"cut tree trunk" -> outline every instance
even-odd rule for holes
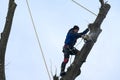
[[[15,0],[9,0],[9,6],[7,15],[6,20],[5,26],[3,32],[1,33],[0,46],[0,80],[6,80],[5,75],[5,54],[8,40],[11,29],[12,23],[13,18],[15,9],[17,5],[16,4],[14,1]]]
[[[60,80],[75,80],[76,77],[80,75],[81,71],[80,69],[82,65],[86,60],[87,57],[91,50],[94,45],[94,44],[97,40],[98,37],[102,30],[101,30],[100,26],[103,21],[105,18],[110,8],[110,5],[106,3],[102,0],[99,0],[101,4],[101,5],[98,15],[93,23],[89,24],[89,26],[88,26],[90,31],[87,37],[88,41],[84,44],[82,48],[75,57],[74,61],[73,62],[70,66],[71,67],[68,67],[66,74],[66,75],[61,77]],[[58,76],[54,76],[53,80],[59,80],[59,78],[54,78]]]

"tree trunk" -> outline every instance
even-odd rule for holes
[[[81,71],[80,69],[83,63],[83,61],[84,63],[86,59],[91,50],[94,45],[94,44],[97,40],[98,37],[102,30],[100,28],[101,23],[102,23],[106,16],[110,8],[110,5],[106,3],[105,4],[103,0],[99,0],[101,4],[101,7],[99,11],[98,16],[97,16],[95,21],[91,24],[88,25],[90,26],[88,26],[90,30],[90,32],[87,36],[87,40],[89,40],[84,44],[82,48],[79,52],[75,57],[74,61],[73,62],[67,70],[66,75],[60,78],[60,80],[75,80],[76,77],[80,75]],[[54,76],[53,80],[59,80],[58,78],[54,78],[58,76]]]
[[[14,1],[15,0],[9,0],[9,6],[7,15],[6,20],[5,26],[3,32],[1,33],[0,46],[0,80],[6,80],[5,75],[5,54],[8,40],[11,29],[12,23],[13,18],[15,9],[17,5],[16,4]]]

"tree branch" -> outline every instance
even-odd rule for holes
[[[5,65],[4,67],[5,63],[4,65],[5,61],[5,56],[6,48],[9,36],[12,24],[14,13],[16,6],[17,6],[15,2],[13,1],[15,0],[10,0],[9,2],[8,13],[7,14],[5,26],[3,32],[1,33],[0,46],[0,80],[5,80]]]

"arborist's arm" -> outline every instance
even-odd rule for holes
[[[82,36],[80,36],[84,39],[85,43],[89,38],[89,36],[88,35],[84,35],[89,31],[89,28],[86,29],[86,30],[82,32]]]
[[[70,34],[75,37],[78,38],[82,37],[82,35],[84,35],[90,30],[88,28],[83,31],[84,32],[79,33],[71,32]]]
[[[88,28],[84,30],[84,31],[80,33],[78,34],[84,35],[90,30]]]
[[[81,33],[77,33],[77,37],[79,38],[86,34],[89,30],[88,28],[86,29],[82,32]]]

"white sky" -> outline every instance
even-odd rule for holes
[[[67,31],[76,24],[80,26],[80,31],[82,31],[87,28],[88,23],[93,22],[96,17],[90,13],[75,4],[70,0],[29,0],[30,7],[32,11],[32,13],[42,46],[48,66],[49,70],[55,73],[57,67],[57,75],[59,75],[61,62],[62,62],[63,58],[62,48]],[[25,0],[15,0],[17,4],[17,7],[15,13],[11,31],[7,48],[6,53],[6,80],[49,80],[44,64],[40,50],[36,39],[31,20],[30,18]],[[103,30],[88,57],[86,61],[87,62],[83,64],[82,68],[82,72],[81,75],[75,80],[120,80],[120,66],[119,62],[120,60],[119,56],[120,56],[119,52],[120,48],[119,46],[120,42],[119,34],[120,34],[119,28],[120,10],[118,9],[120,6],[120,1],[118,0],[109,0],[107,1],[111,4],[111,8],[106,18],[102,24],[101,26],[102,30]],[[0,0],[0,33],[3,30],[7,12],[8,6],[8,0]],[[89,9],[96,13],[97,15],[98,11],[99,7],[100,7],[99,0],[76,0],[78,1]],[[83,44],[82,42],[77,48],[80,49]],[[69,67],[69,62],[68,65]]]

